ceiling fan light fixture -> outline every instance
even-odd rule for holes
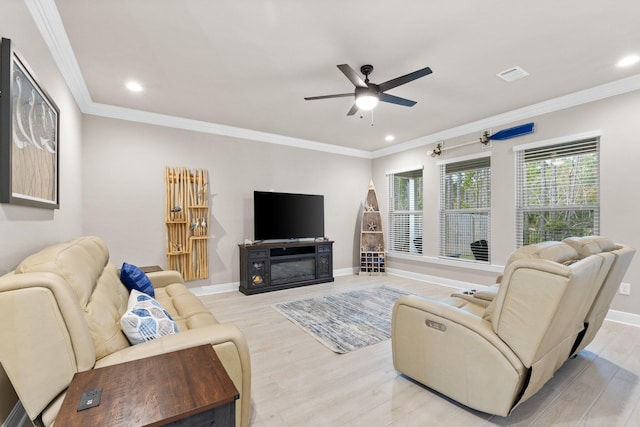
[[[359,110],[367,111],[371,110],[377,106],[379,100],[379,96],[376,90],[370,87],[356,87],[355,94],[355,103]]]
[[[386,91],[433,73],[429,66],[411,73],[387,81],[380,84],[370,83],[369,76],[373,70],[373,66],[369,65],[364,65],[359,69],[365,77],[364,81],[360,75],[347,64],[341,64],[336,66],[348,79],[355,87],[355,93],[347,93],[308,97],[303,98],[306,100],[314,100],[355,96],[355,102],[351,108],[347,113],[347,116],[352,116],[360,110],[367,111],[374,109],[377,105],[379,101],[408,107],[411,107],[417,103],[411,100],[388,94]]]
[[[361,96],[356,99],[356,103],[359,109],[361,110],[368,111],[373,109],[377,105],[379,100],[376,96],[370,95],[365,95]]]

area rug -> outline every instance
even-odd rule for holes
[[[345,353],[389,339],[391,328],[391,317],[393,305],[398,298],[409,293],[405,291],[385,286],[376,288],[354,291],[327,296],[277,304],[273,306],[276,310],[314,337],[323,344],[336,353]]]

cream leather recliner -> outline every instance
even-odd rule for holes
[[[507,265],[519,259],[545,259],[558,263],[567,264],[591,255],[597,255],[604,259],[596,280],[600,284],[593,301],[584,320],[584,331],[577,337],[572,353],[572,357],[586,347],[594,338],[605,318],[622,280],[629,267],[636,250],[628,245],[618,244],[608,238],[601,236],[589,236],[585,237],[572,237],[565,239],[561,242],[552,241],[524,246],[516,250],[507,261]],[[496,284],[477,291],[461,291],[453,293],[450,302],[469,311],[478,312],[476,305],[487,307],[497,294],[501,279],[499,275]]]
[[[588,344],[592,342],[597,332],[605,319],[610,306],[629,267],[636,250],[628,245],[618,244],[605,237],[599,236],[589,236],[587,237],[572,237],[562,241],[574,248],[580,256],[599,255],[603,257],[613,257],[610,267],[606,273],[600,277],[601,285],[584,321],[584,329],[574,344],[572,355],[576,354],[585,348]]]
[[[518,405],[536,393],[568,358],[583,328],[583,322],[600,287],[597,276],[602,273],[604,257],[592,255],[566,265],[546,259],[534,259],[528,258],[512,260],[505,269],[495,298],[486,305],[473,304],[466,300],[453,297],[446,300],[437,300],[416,296],[401,297],[394,306],[392,318],[392,341],[393,361],[395,369],[413,379],[473,409],[505,417]],[[566,244],[561,244],[557,250],[573,254],[578,259],[576,251]]]
[[[74,373],[205,344],[211,344],[239,392],[240,398],[236,403],[236,426],[248,426],[250,416],[251,370],[248,345],[241,331],[233,324],[220,324],[196,296],[187,289],[180,274],[174,271],[165,271],[148,274],[155,288],[156,298],[178,324],[179,332],[134,346],[130,345],[120,326],[120,318],[127,308],[129,292],[120,281],[117,268],[110,262],[108,250],[103,240],[97,237],[84,237],[48,247],[22,261],[14,271],[0,278],[0,356],[0,360],[29,417],[39,424],[49,426],[54,422]]]

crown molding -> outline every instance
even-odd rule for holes
[[[93,102],[72,49],[54,0],[24,0],[76,102],[83,113],[88,114],[156,125],[288,146],[360,158],[371,159],[379,158],[490,128],[499,126],[572,107],[640,89],[640,74],[510,111],[421,137],[383,149],[372,151],[361,150],[341,146],[218,124],[97,103]]]
[[[372,153],[368,151],[286,136],[207,122],[150,112],[92,102],[82,111],[86,114],[129,121],[149,124],[197,132],[231,137],[299,148],[368,159],[372,159]]]
[[[482,130],[488,128],[500,126],[518,121],[577,106],[640,89],[640,74],[632,76],[598,86],[569,94],[497,115],[452,128],[444,131],[429,135],[379,150],[373,151],[373,159],[420,147]]]
[[[46,44],[64,79],[81,111],[84,111],[92,101],[87,87],[68,38],[58,11],[53,0],[25,0],[26,5],[43,37]]]

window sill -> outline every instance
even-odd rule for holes
[[[386,256],[392,259],[400,259],[431,264],[448,266],[452,267],[491,272],[498,273],[502,273],[504,269],[504,266],[490,264],[468,260],[444,258],[427,256],[416,254],[411,254],[391,251],[387,251]]]

